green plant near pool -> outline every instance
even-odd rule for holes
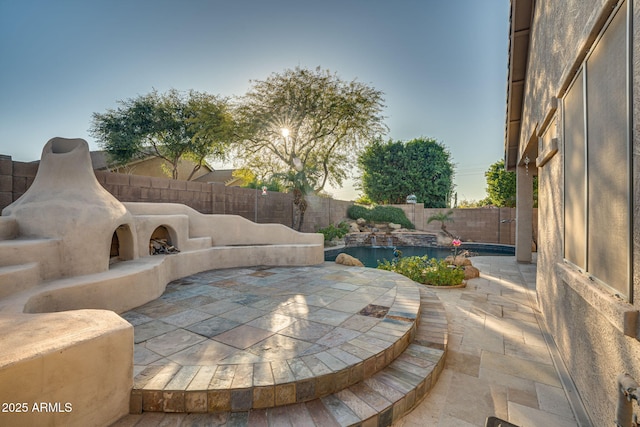
[[[348,208],[347,213],[348,217],[352,219],[362,218],[371,222],[392,222],[400,225],[405,228],[411,229],[416,228],[408,219],[402,209],[395,207],[378,205],[371,209],[358,205],[353,205]]]
[[[403,275],[419,283],[437,286],[453,286],[460,285],[464,279],[464,271],[461,267],[457,267],[449,264],[444,260],[440,260],[426,256],[411,256],[413,257],[400,258],[392,262],[385,260],[379,263],[377,268],[398,273]]]
[[[349,225],[345,222],[340,222],[337,227],[332,224],[324,228],[319,228],[318,232],[323,234],[325,242],[329,242],[335,238],[341,238],[345,236],[349,231]]]

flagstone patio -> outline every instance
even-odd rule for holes
[[[263,267],[215,270],[196,274],[170,283],[162,297],[121,315],[135,326],[134,387],[131,396],[131,412],[148,414],[154,412],[213,414],[233,420],[275,416],[297,404],[309,418],[319,425],[327,425],[328,420],[342,424],[388,425],[406,412],[431,388],[443,366],[446,347],[446,323],[443,310],[434,295],[405,277],[390,272],[325,264],[305,267]]]
[[[481,278],[471,280],[466,288],[449,290],[417,288],[422,311],[415,310],[416,292],[404,290],[403,279],[375,269],[341,267],[326,263],[315,267],[219,270],[195,275],[171,284],[162,298],[123,315],[136,326],[136,389],[141,390],[143,410],[145,386],[155,379],[157,388],[171,391],[169,384],[183,384],[185,393],[203,384],[229,387],[274,386],[273,402],[268,396],[269,406],[248,408],[248,393],[222,399],[226,408],[219,407],[221,394],[207,394],[207,409],[180,413],[150,412],[124,417],[115,426],[285,425],[298,426],[356,425],[437,426],[484,426],[488,417],[496,416],[519,426],[591,426],[574,387],[539,316],[535,296],[535,264],[518,264],[513,257],[476,257],[473,262],[481,271]],[[416,326],[404,351],[394,351],[384,347],[401,333],[393,319]],[[387,317],[382,319],[357,313],[368,305],[390,306]],[[289,399],[295,394],[297,401],[278,407],[277,386],[289,385]],[[215,369],[191,364],[205,354],[217,355]],[[321,389],[319,378],[333,374],[344,383]],[[352,377],[351,372],[360,372],[358,359],[375,369]],[[403,297],[401,309],[395,309],[393,295],[409,296],[410,304]],[[377,351],[379,356],[384,366],[365,362]],[[166,337],[171,344],[163,349],[160,337]],[[206,345],[223,351],[203,351]],[[405,322],[415,313],[417,322]],[[336,375],[346,369],[350,374]]]

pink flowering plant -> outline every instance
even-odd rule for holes
[[[456,238],[452,240],[452,245],[454,248],[454,261],[457,256],[458,254],[458,249],[461,245],[462,243],[460,239]]]

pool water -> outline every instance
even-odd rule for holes
[[[358,246],[329,250],[325,251],[325,261],[334,261],[339,253],[346,253],[358,259],[367,267],[376,268],[379,260],[381,262],[385,259],[390,261],[394,260],[393,247],[373,246]],[[472,256],[494,256],[498,255],[511,256],[515,255],[515,250],[513,246],[501,245],[467,245],[460,246],[457,252],[468,250]],[[422,256],[426,255],[432,258],[443,259],[450,255],[453,255],[453,248],[449,247],[431,247],[403,246],[396,248],[402,251],[402,257],[415,256]]]

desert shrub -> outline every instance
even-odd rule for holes
[[[400,225],[405,228],[413,229],[414,225],[409,221],[402,209],[391,206],[378,205],[372,208],[368,208],[360,205],[353,205],[348,208],[347,214],[350,218],[355,219],[362,218],[368,221],[375,222],[392,222]]]
[[[453,286],[461,284],[464,279],[464,271],[461,267],[457,267],[449,264],[444,260],[440,260],[426,256],[414,256],[412,257],[400,258],[391,262],[387,260],[378,263],[378,268],[381,269],[391,271],[401,274],[419,283],[437,286]]]
[[[326,242],[333,240],[335,238],[341,238],[345,236],[349,231],[349,225],[345,222],[340,222],[337,227],[332,224],[324,228],[319,228],[318,232],[323,234]]]
[[[368,208],[364,206],[358,205],[353,205],[348,208],[347,212],[347,216],[352,219],[364,218],[365,219],[370,216],[371,209]]]

